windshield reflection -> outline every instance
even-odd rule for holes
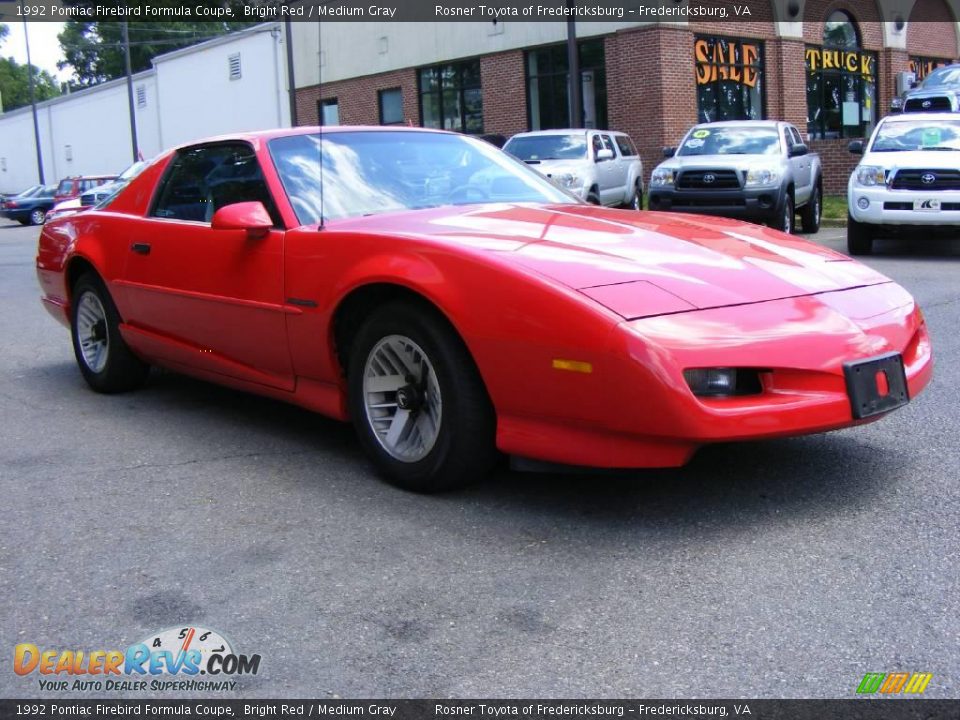
[[[285,190],[301,225],[319,223],[322,216],[326,220],[449,205],[462,205],[491,202],[572,203],[577,201],[544,178],[487,143],[463,136],[443,133],[399,131],[339,131],[322,135],[314,134],[293,135],[270,140],[269,149]]]

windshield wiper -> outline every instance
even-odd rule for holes
[[[958,149],[948,146],[926,146],[919,149],[926,151],[954,151]]]

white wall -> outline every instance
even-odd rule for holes
[[[91,89],[38,104],[38,120],[45,177],[47,184],[54,184],[64,177],[78,175],[117,174],[131,164],[133,155],[130,131],[127,88],[125,80],[116,80]],[[29,106],[0,116],[0,191],[12,192],[36,183],[38,178],[32,114]],[[149,148],[154,154],[159,146],[156,131],[156,104],[138,111],[138,139],[146,157]],[[135,85],[145,85],[149,94],[156,95],[153,71],[135,75]]]
[[[171,146],[222,133],[290,126],[285,51],[279,26],[274,22],[155,58],[153,69],[134,75],[134,103],[140,152],[146,160]],[[38,115],[46,183],[53,184],[68,175],[117,174],[132,162],[126,79],[121,79],[38,104]],[[33,126],[30,107],[0,115],[0,192],[18,191],[38,182]],[[229,80],[228,57],[239,52],[241,59],[241,79]],[[146,94],[146,106],[137,106],[137,89],[142,86]]]
[[[286,62],[282,33],[276,25],[268,29],[236,34],[229,43],[209,42],[202,53],[193,48],[155,58],[160,109],[160,135],[162,147],[169,147],[216,134],[289,126],[289,103],[286,88]],[[238,53],[241,61],[241,77],[235,81],[229,78],[229,57]]]

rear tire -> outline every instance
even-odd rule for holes
[[[820,184],[817,183],[810,199],[806,205],[801,209],[800,213],[802,229],[804,233],[811,234],[818,232],[821,224],[822,208],[822,190]]]
[[[34,225],[40,225],[44,224],[45,218],[45,212],[41,209],[36,209],[31,212],[30,217],[30,223]]]
[[[386,481],[405,490],[426,493],[446,491],[467,485],[485,476],[496,460],[494,410],[474,361],[459,336],[442,316],[422,305],[401,301],[382,306],[363,322],[348,351],[347,374],[349,408],[361,444]]]
[[[867,255],[872,254],[873,248],[873,231],[870,225],[858,222],[851,217],[848,213],[847,234],[847,245],[849,254],[854,255]]]
[[[119,332],[120,318],[115,306],[101,279],[90,272],[81,276],[73,286],[71,316],[71,336],[78,366],[88,385],[97,392],[110,394],[129,391],[143,385],[149,373],[149,366],[132,353]]]
[[[636,211],[643,211],[643,190],[638,180],[634,186],[634,192],[633,197],[629,205],[630,208]]]

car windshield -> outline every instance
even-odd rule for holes
[[[927,150],[936,151],[960,151],[960,120],[927,120],[919,119],[915,121],[903,122],[887,122],[880,125],[873,140],[870,150],[874,152],[889,152]]]
[[[774,128],[736,127],[696,127],[687,136],[676,155],[683,156],[714,155],[777,155],[780,149],[778,131]]]
[[[577,201],[544,178],[486,142],[455,134],[400,131],[348,131],[325,134],[322,138],[317,134],[292,135],[270,140],[269,150],[286,192],[301,224],[318,223],[322,216],[326,220],[440,206],[492,202],[572,203]]]
[[[925,89],[947,85],[960,84],[960,67],[956,66],[941,68],[934,71],[923,80],[922,87]]]
[[[583,159],[587,157],[587,146],[585,134],[550,134],[548,135],[524,136],[511,138],[502,149],[510,154],[525,162],[548,160]]]

